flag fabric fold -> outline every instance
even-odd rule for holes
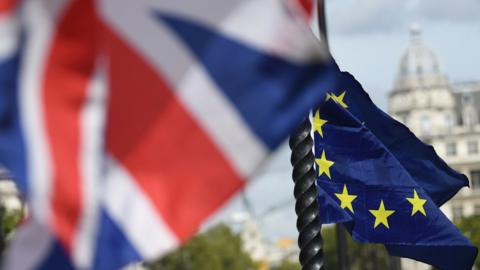
[[[457,172],[448,166],[435,152],[432,146],[425,144],[419,139],[403,124],[395,120],[387,114],[379,109],[371,100],[358,81],[351,75],[347,73],[342,73],[337,85],[338,89],[354,89],[346,96],[346,100],[350,99],[355,101],[348,109],[351,113],[361,121],[366,123],[367,126],[375,135],[388,149],[402,165],[412,176],[417,183],[421,185],[438,206],[442,205],[457,193],[460,188],[468,185],[468,180],[466,176]]]
[[[366,243],[383,243],[392,255],[412,258],[435,266],[442,269],[471,269],[478,251],[446,217],[438,207],[469,183],[465,176],[456,172],[450,168],[439,158],[431,147],[424,144],[405,127],[377,108],[353,76],[345,72],[339,72],[338,83],[332,91],[328,92],[325,99],[313,115],[315,161],[318,174],[317,181],[319,189],[320,216],[322,223],[343,223],[356,241]]]

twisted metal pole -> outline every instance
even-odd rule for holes
[[[299,231],[298,244],[300,248],[300,254],[299,259],[303,270],[317,270],[324,269],[323,247],[323,240],[321,234],[321,224],[319,216],[319,206],[317,200],[316,176],[314,167],[315,159],[313,152],[313,147],[314,143],[311,134],[311,125],[310,120],[307,116],[290,138],[289,143],[292,152],[291,157],[291,163],[293,167],[292,177],[295,184],[294,191],[294,195],[296,200],[295,209],[297,216],[297,230]],[[320,36],[328,50],[328,45],[325,14],[325,5],[324,0],[317,0],[318,27]]]
[[[292,151],[291,160],[293,167],[292,177],[295,184],[294,191],[294,195],[296,200],[295,209],[297,216],[297,228],[299,232],[298,243],[300,250],[300,255],[299,259],[303,270],[317,270],[324,269],[323,248],[323,240],[321,234],[321,225],[319,217],[319,209],[317,199],[317,190],[315,182],[316,179],[314,165],[315,158],[312,150],[313,144],[313,140],[311,137],[311,123],[307,117],[300,125],[294,133],[290,136],[289,144]]]

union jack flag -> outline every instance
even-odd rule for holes
[[[324,92],[333,86],[336,69],[325,50],[312,35],[307,23],[309,1],[275,0],[164,0],[42,0],[1,0],[0,10],[0,163],[7,168],[28,200],[31,215],[11,246],[5,269],[117,269],[132,261],[158,258],[190,237],[204,220],[245,184],[259,164],[283,141],[310,109],[324,97]]]

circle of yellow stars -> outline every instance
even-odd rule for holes
[[[369,209],[369,211],[374,217],[374,229],[381,225],[388,229],[390,228],[388,218],[396,212],[395,210],[390,210],[386,208],[383,200],[381,200],[378,209]],[[333,193],[339,199],[340,207],[343,209],[348,209],[353,215],[354,211],[352,203],[358,196],[351,193],[350,195],[346,184],[344,184],[343,189],[341,193]],[[412,206],[411,216],[413,216],[417,213],[421,213],[423,216],[427,216],[424,206],[427,200],[419,197],[417,192],[414,188],[413,193],[413,197],[407,197],[406,199]],[[316,158],[315,161],[318,167],[318,176],[325,174],[330,180],[331,178],[330,168],[336,163],[334,161],[328,160],[324,149],[322,153],[320,158]],[[323,126],[328,123],[328,120],[321,118],[319,109],[317,110],[313,116],[313,130],[319,134],[322,139],[324,137]],[[346,93],[344,90],[341,94],[337,95],[334,93],[327,93],[325,101],[332,100],[347,110],[348,106],[344,100]]]

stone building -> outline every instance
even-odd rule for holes
[[[389,95],[389,111],[392,116],[406,125],[425,142],[432,145],[440,156],[451,166],[469,177],[471,189],[463,188],[442,210],[452,219],[458,218],[465,215],[480,214],[480,153],[479,149],[480,137],[480,82],[473,82],[451,83],[442,71],[438,60],[434,52],[421,43],[421,34],[419,29],[415,27],[411,29],[411,44],[401,59],[398,73],[394,88]]]
[[[442,207],[443,211],[452,221],[461,217],[480,213],[480,151],[479,147],[480,139],[480,82],[465,82],[457,83],[451,82],[443,71],[436,55],[432,50],[422,44],[420,28],[412,27],[410,44],[400,61],[394,88],[389,94],[389,113],[398,120],[407,126],[426,143],[431,144],[439,155],[452,167],[468,176],[471,188],[463,188],[458,194]],[[426,269],[422,266],[405,261],[403,269]]]

